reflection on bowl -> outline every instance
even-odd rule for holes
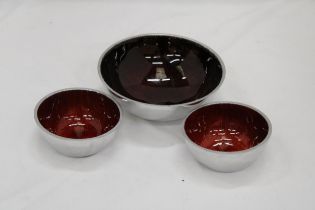
[[[146,119],[155,120],[171,120],[183,117],[193,108],[207,96],[217,88],[222,82],[224,75],[224,67],[222,62],[215,52],[200,44],[184,38],[166,35],[144,35],[124,40],[114,45],[107,51],[103,55],[100,60],[99,67],[99,72],[102,79],[110,91],[115,97],[119,98],[125,108],[130,112]],[[171,106],[186,106],[186,110],[181,114]],[[166,110],[165,106],[169,107]]]
[[[184,126],[185,133],[187,137],[186,140],[188,146],[196,158],[200,162],[213,169],[219,171],[227,172],[239,170],[246,167],[256,159],[262,150],[271,132],[271,124],[267,117],[259,111],[250,106],[234,103],[219,103],[202,107],[194,111],[186,118]]]
[[[87,156],[95,153],[104,147],[112,138],[121,117],[120,109],[116,103],[101,93],[97,91],[89,89],[74,88],[57,91],[43,98],[37,105],[35,109],[35,120],[46,138],[45,139],[58,151],[65,155],[77,157]]]

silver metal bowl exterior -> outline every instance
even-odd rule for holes
[[[111,98],[107,96],[102,92],[97,90],[86,88],[68,88],[53,92],[47,95],[40,100],[37,104],[34,111],[34,116],[35,122],[39,128],[41,135],[46,142],[59,153],[71,157],[86,157],[95,154],[105,148],[114,138],[120,126],[122,118],[122,112],[120,106]],[[43,127],[39,121],[37,114],[39,106],[41,105],[44,100],[53,95],[60,92],[68,91],[70,90],[83,90],[90,91],[102,94],[109,98],[117,105],[120,115],[119,121],[114,128],[103,134],[92,138],[83,139],[74,139],[62,137],[52,133]]]
[[[203,44],[199,42],[189,38],[181,36],[168,34],[140,34],[140,35],[129,37],[125,39],[119,41],[111,45],[101,56],[99,60],[98,66],[98,70],[99,76],[103,84],[104,84],[111,94],[126,111],[143,119],[155,121],[170,121],[182,119],[187,116],[188,113],[200,106],[205,99],[211,94],[218,90],[218,89],[222,84],[225,78],[226,70],[223,62],[219,55],[215,51]],[[185,39],[193,42],[202,46],[207,49],[216,56],[220,63],[222,68],[222,77],[220,82],[216,88],[205,96],[190,102],[180,104],[168,105],[160,105],[145,103],[128,98],[120,94],[111,88],[104,80],[101,73],[101,63],[104,57],[112,48],[120,43],[134,38],[142,37],[145,36],[166,36]]]
[[[251,106],[240,103],[232,102],[221,102],[215,103],[205,105],[205,106],[219,104],[232,104],[244,106],[253,110],[259,113],[266,121],[268,125],[268,131],[267,135],[262,142],[255,146],[249,149],[240,151],[232,152],[226,152],[216,151],[204,148],[195,143],[187,136],[184,128],[186,120],[192,113],[198,109],[195,110],[188,115],[185,119],[182,127],[185,137],[186,144],[188,148],[196,160],[207,167],[215,171],[222,172],[233,172],[241,170],[246,168],[252,164],[261,154],[264,150],[266,146],[270,136],[272,132],[272,126],[270,121],[266,115],[258,109]]]
[[[134,115],[143,119],[155,121],[171,121],[181,119],[185,117],[190,112],[201,105],[204,100],[204,99],[199,100],[198,102],[194,102],[193,104],[171,105],[157,105],[144,103],[133,100],[126,99],[119,96],[118,96],[110,91],[113,96],[124,109],[128,112]]]

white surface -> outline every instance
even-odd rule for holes
[[[1,134],[0,157],[0,209],[40,209],[135,209],[139,210],[160,209],[253,209],[314,209],[315,179],[314,127],[315,89],[315,25],[315,1],[310,1],[232,0],[220,1],[194,0],[150,1],[138,0],[131,1],[71,0],[46,0],[28,1],[0,0],[0,95],[1,99],[0,112]],[[238,173],[224,174],[211,171],[201,166],[194,160],[185,147],[180,128],[181,122],[167,123],[148,122],[126,114],[118,137],[111,147],[92,157],[81,159],[67,158],[56,153],[39,137],[33,118],[33,108],[41,97],[54,90],[76,86],[104,89],[98,77],[96,68],[99,56],[111,43],[131,35],[149,32],[163,32],[187,36],[203,42],[217,51],[225,62],[227,71],[226,79],[221,88],[209,101],[224,100],[239,101],[253,105],[264,111],[270,118],[273,124],[273,132],[265,154],[251,167]]]

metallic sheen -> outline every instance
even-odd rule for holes
[[[119,105],[113,100],[109,98],[116,105],[118,109],[119,115],[119,119],[117,123],[109,131],[105,130],[103,134],[93,137],[80,139],[76,138],[68,138],[58,135],[44,127],[40,121],[38,114],[39,107],[45,102],[45,100],[59,93],[65,92],[69,92],[75,90],[79,90],[88,91],[100,94],[106,96],[105,94],[99,91],[91,89],[85,88],[67,88],[69,89],[64,89],[53,92],[47,95],[40,100],[37,104],[34,111],[34,118],[37,125],[38,126],[44,140],[48,142],[56,151],[64,155],[72,157],[84,157],[92,155],[100,151],[101,150],[112,141],[120,125],[122,117],[122,112]],[[88,97],[84,97],[77,100],[84,100]]]
[[[149,120],[164,121],[178,120],[185,117],[191,111],[200,105],[204,100],[208,96],[219,88],[223,81],[225,76],[225,67],[220,57],[211,49],[204,45],[190,39],[172,35],[164,34],[148,34],[129,38],[119,41],[108,48],[99,59],[98,71],[101,79],[109,91],[117,100],[125,110],[141,118]],[[190,87],[185,74],[178,74],[170,76],[165,75],[165,71],[174,72],[182,72],[181,64],[188,67],[189,71],[193,71],[192,63],[187,62],[188,57],[194,64],[198,63],[195,55],[189,54],[184,57],[175,58],[179,54],[164,54],[163,59],[158,56],[153,56],[148,54],[146,63],[134,69],[135,71],[141,67],[149,66],[145,68],[155,68],[148,75],[143,81],[146,87],[141,89],[137,86],[132,86],[136,89],[125,90],[118,90],[118,88],[124,88],[124,84],[117,84],[117,81],[131,81],[127,76],[119,77],[120,79],[111,84],[108,83],[108,75],[104,75],[102,64],[104,60],[110,60],[114,57],[120,58],[126,55],[124,46],[121,50],[123,55],[114,54],[116,56],[106,57],[112,54],[113,49],[120,49],[122,43],[127,43],[131,40],[138,39],[140,40],[153,37],[158,39],[159,37],[182,40],[190,43],[192,47],[205,49],[218,61],[221,71],[221,75],[219,83],[214,87],[210,87],[206,84],[211,84],[210,74],[203,74],[199,66],[196,71],[200,72],[194,78],[193,74],[190,78],[196,82],[204,77],[207,78],[208,83],[201,86],[201,90],[194,86]],[[151,89],[153,94],[144,94],[142,99],[135,96],[141,96],[141,91]],[[169,92],[165,92],[166,88],[168,84],[177,85],[173,88],[169,88]],[[122,64],[129,67],[130,58]],[[209,57],[202,55],[207,61],[204,62],[211,62]],[[135,53],[132,57],[139,58],[139,54]],[[167,66],[161,66],[162,61],[166,63],[168,62]],[[166,94],[169,94],[175,94],[173,98]],[[186,94],[182,91],[188,87]],[[198,95],[192,93],[200,90]],[[158,95],[163,98],[153,98]],[[119,71],[111,69],[112,72]],[[182,100],[186,95],[187,99]],[[176,95],[176,90],[178,90],[178,94]],[[205,69],[205,72],[210,71]],[[116,63],[115,66],[120,65]]]
[[[240,170],[246,168],[256,160],[264,149],[272,131],[271,123],[267,116],[257,109],[253,107],[244,104],[232,102],[220,102],[206,105],[200,108],[195,110],[187,116],[185,120],[184,119],[183,130],[187,146],[193,155],[199,162],[208,167],[216,171],[225,172],[232,172]],[[263,128],[266,133],[262,135],[262,139],[257,143],[253,143],[252,146],[246,149],[237,151],[239,149],[239,145],[231,145],[237,150],[233,151],[228,146],[230,145],[224,145],[220,148],[214,148],[217,150],[213,150],[213,147],[209,147],[212,149],[205,148],[200,142],[196,143],[196,139],[191,139],[186,126],[187,120],[190,116],[208,106],[215,105],[236,105],[241,106],[259,115],[265,122],[267,126],[267,129]],[[204,131],[200,131],[202,135],[208,135],[208,132],[212,132],[212,135],[216,135],[219,133],[213,133],[213,129],[212,129],[207,126]],[[246,138],[250,137],[245,134],[246,130],[240,129],[240,134],[235,135],[234,137],[241,138],[246,137]],[[235,123],[235,119],[232,123],[221,121],[223,128],[231,125]],[[211,121],[208,122],[206,118],[204,124],[211,123],[216,123],[216,120],[212,119],[207,119]],[[230,131],[226,132],[223,131],[224,135],[231,136]],[[196,120],[196,126],[198,123],[200,124],[200,121]],[[217,110],[217,113],[222,114],[219,112],[223,110]],[[251,143],[252,142],[257,139],[251,139]],[[190,127],[194,123],[190,122]],[[221,141],[219,143],[225,143],[227,142]],[[216,151],[220,149],[224,151]],[[203,124],[198,127],[203,127]],[[247,139],[242,139],[246,142]],[[251,124],[253,122],[248,122]],[[244,119],[245,121],[248,119]]]

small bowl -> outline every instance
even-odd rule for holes
[[[197,107],[207,96],[215,91],[221,85],[225,75],[225,70],[223,62],[217,54],[211,49],[204,45],[186,38],[171,35],[155,34],[132,37],[121,41],[112,46],[104,52],[99,61],[99,73],[100,77],[110,92],[127,111],[142,118],[150,120],[165,121],[176,120],[184,117],[191,111]]]
[[[247,167],[256,160],[265,147],[271,133],[271,124],[268,118],[260,111],[253,107],[238,103],[224,103],[211,104],[200,108],[194,111],[185,119],[183,128],[186,136],[186,142],[188,147],[196,159],[201,163],[214,170],[222,172],[231,172],[240,170]]]
[[[117,131],[122,117],[120,107],[112,100],[99,91],[85,88],[72,88],[70,89],[65,89],[54,92],[46,96],[37,103],[34,113],[35,121],[45,139],[55,150],[64,155],[74,157],[83,157],[92,155],[103,149],[113,138]]]

